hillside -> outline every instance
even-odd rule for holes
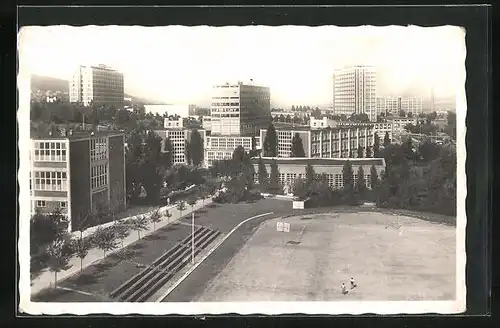
[[[65,92],[69,92],[69,82],[66,80],[51,77],[32,75],[31,80],[31,90],[33,91],[37,90],[48,91],[46,90]],[[124,96],[126,98],[132,98],[132,102],[136,103],[151,104],[163,104],[164,102],[155,101],[155,100],[141,98],[125,93]]]

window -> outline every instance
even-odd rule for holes
[[[92,166],[91,171],[91,188],[94,189],[102,187],[106,185],[107,185],[108,173],[107,168],[107,164],[99,164],[101,165],[96,165]]]
[[[34,171],[35,178],[35,182],[34,189],[44,191],[67,191],[67,176],[66,172],[56,171]]]
[[[59,207],[62,209],[66,209],[67,207],[67,202],[63,201],[59,202]]]
[[[105,159],[107,158],[107,150],[108,146],[106,138],[94,138],[90,140],[91,146],[91,160],[94,161]]]
[[[43,161],[62,162],[66,161],[66,142],[34,142],[34,161]]]
[[[46,201],[44,200],[37,200],[36,203],[36,207],[46,207]]]

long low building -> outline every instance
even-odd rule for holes
[[[276,129],[278,147],[277,152],[278,157],[286,158],[291,156],[292,144],[292,140],[295,134],[298,134],[302,140],[305,154],[307,157],[334,158],[357,158],[359,146],[363,148],[363,158],[366,154],[366,147],[373,147],[374,139],[374,124],[359,124],[351,126],[342,126],[313,129],[309,127],[285,129]],[[263,144],[267,133],[267,129],[260,129],[260,143]]]
[[[358,167],[363,166],[365,181],[368,189],[371,189],[371,178],[370,174],[372,165],[374,166],[379,177],[385,169],[385,158],[316,158],[312,157],[308,158],[281,158],[261,157],[266,169],[269,177],[271,170],[271,165],[274,159],[277,164],[279,172],[279,184],[290,189],[296,179],[304,179],[306,176],[305,168],[309,164],[313,166],[315,173],[320,174],[326,174],[330,186],[334,188],[339,189],[343,187],[343,176],[342,172],[344,164],[349,160],[352,165],[355,183],[357,180]],[[255,172],[254,179],[257,184],[259,179],[258,174],[259,157],[255,157],[251,159]]]

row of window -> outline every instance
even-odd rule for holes
[[[43,191],[67,191],[67,176],[66,172],[48,171],[34,171],[34,190]],[[32,183],[30,180],[30,186],[31,188]],[[31,181],[31,173],[30,171],[30,179]]]
[[[281,185],[287,184],[292,185],[298,179],[304,179],[306,174],[288,173],[279,173],[278,180]],[[334,187],[338,189],[343,187],[343,174],[325,174],[330,187]],[[367,188],[371,188],[371,178],[370,174],[366,174],[364,179],[366,184]],[[357,181],[358,175],[354,173],[353,178],[354,185]],[[258,173],[254,173],[254,179],[257,183],[258,179]],[[271,176],[268,172],[268,178]]]
[[[47,201],[45,200],[36,200],[35,205],[38,208],[43,208],[47,207]],[[67,202],[65,201],[57,201],[59,202],[55,202],[57,207],[61,209],[66,209],[67,207]]]

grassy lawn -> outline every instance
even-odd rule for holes
[[[212,279],[195,301],[324,301],[347,300],[397,301],[410,300],[452,300],[455,296],[455,230],[447,225],[436,225],[411,217],[358,210],[353,212],[347,210],[334,213],[312,214],[285,218],[291,225],[291,233],[280,233],[276,231],[276,220],[269,220],[263,223],[255,233],[217,276]],[[347,296],[340,293],[341,282],[348,284],[351,276],[356,279],[358,287],[350,291]]]

